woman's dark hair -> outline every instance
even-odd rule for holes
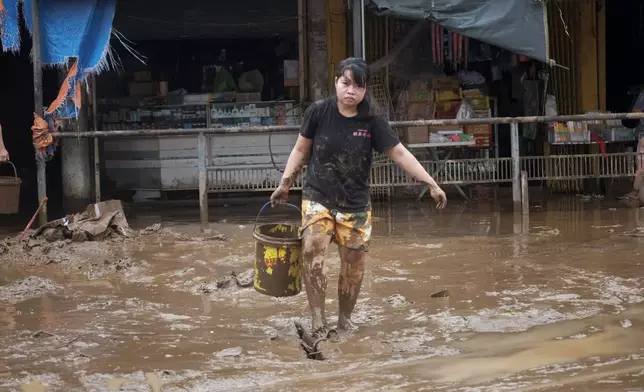
[[[364,59],[355,57],[350,57],[341,61],[336,72],[336,77],[341,78],[348,70],[351,74],[352,80],[357,86],[366,88],[364,99],[358,106],[358,111],[359,115],[372,117],[373,116],[381,115],[381,112],[377,104],[370,93],[369,84],[371,80],[371,72],[368,65]]]
[[[337,70],[336,77],[340,78],[340,77],[344,76],[347,71],[350,71],[354,82],[357,86],[362,87],[366,87],[370,81],[371,75],[370,70],[367,63],[363,59],[355,57],[351,57],[341,61]]]

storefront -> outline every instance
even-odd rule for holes
[[[605,3],[588,0],[573,2],[538,2],[514,0],[503,6],[504,10],[478,9],[483,3],[464,0],[455,8],[450,1],[416,2],[409,0],[370,0],[365,17],[365,53],[377,72],[376,82],[386,87],[377,99],[394,120],[446,119],[556,115],[630,111],[636,97],[626,106],[607,105],[606,78],[606,7]],[[597,169],[597,156],[605,152],[625,152],[632,148],[635,133],[618,121],[549,124],[520,124],[520,156],[593,154],[589,164],[570,167],[539,167],[533,177],[556,177],[578,172],[581,177]],[[494,127],[418,127],[402,130],[401,137],[421,159],[430,161],[459,157],[509,157],[511,153],[509,125]],[[584,192],[584,181],[554,181],[547,184],[555,191]],[[495,170],[491,164],[483,170]]]
[[[194,136],[154,136],[154,130],[168,129],[223,128],[266,125],[295,125],[301,122],[297,1],[269,3],[249,0],[223,5],[192,1],[194,9],[184,3],[168,3],[161,7],[148,0],[118,3],[114,24],[115,36],[121,43],[113,41],[111,57],[117,68],[97,77],[98,127],[101,131],[122,130],[149,130],[151,137],[130,139],[108,138],[102,142],[106,182],[103,186],[113,190],[153,191],[149,196],[156,197],[160,191],[197,189],[197,142]],[[211,166],[232,169],[256,168],[271,165],[267,136],[238,133],[213,136],[210,141]],[[282,160],[294,143],[296,132],[282,132],[271,135],[272,152]],[[239,179],[251,186],[267,178],[247,178]],[[280,173],[274,170],[272,175],[279,177]]]

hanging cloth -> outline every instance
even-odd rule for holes
[[[69,58],[76,58],[76,62],[63,83],[61,92],[65,92],[64,97],[59,96],[52,106],[50,113],[58,118],[70,118],[77,117],[80,106],[78,86],[91,73],[97,74],[108,68],[107,55],[117,0],[37,0],[39,5],[41,40],[41,54],[43,65],[67,66]],[[20,48],[19,12],[18,7],[22,3],[25,23],[29,30],[33,31],[32,9],[34,0],[0,0],[4,9],[0,14],[0,27],[3,50],[17,52]]]

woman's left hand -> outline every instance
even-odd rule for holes
[[[438,209],[442,209],[446,207],[447,203],[446,193],[439,187],[437,186],[435,187],[430,187],[430,194],[432,198],[436,201]]]

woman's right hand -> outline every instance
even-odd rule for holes
[[[0,162],[6,162],[10,159],[8,151],[5,148],[1,147],[0,148]]]
[[[289,187],[284,184],[280,184],[278,188],[274,191],[270,198],[271,205],[273,206],[286,203],[288,200],[289,191]]]

